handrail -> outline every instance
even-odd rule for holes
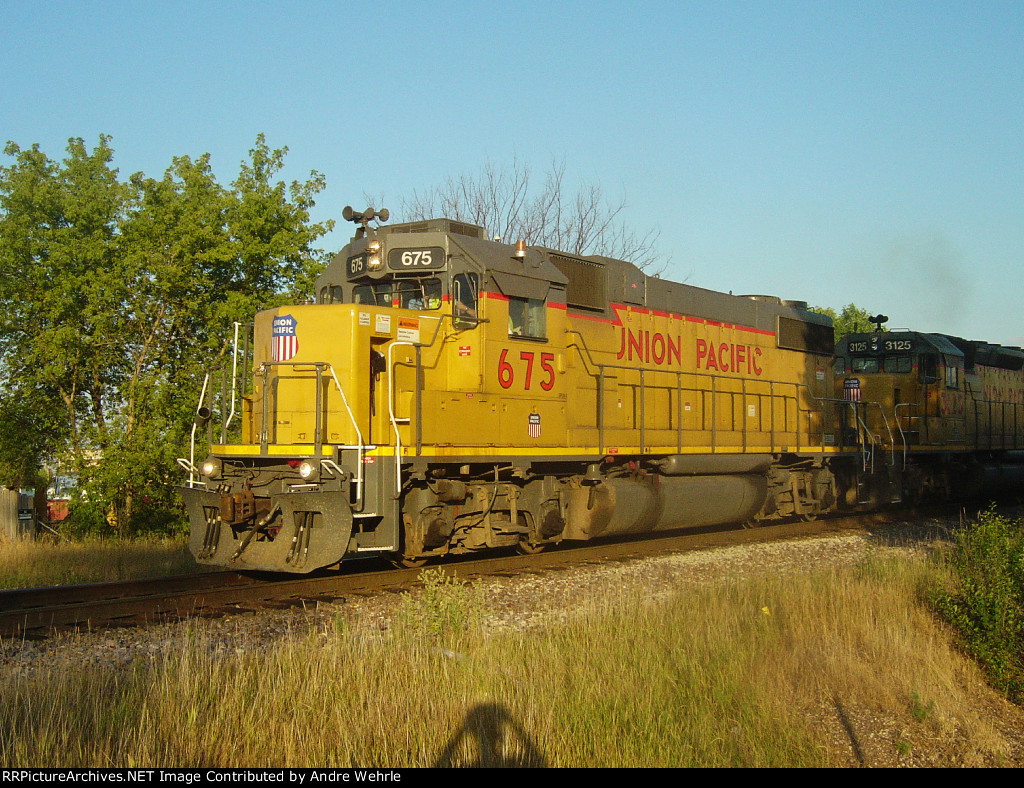
[[[331,364],[327,362],[300,362],[284,361],[282,362],[262,362],[258,370],[254,370],[253,374],[260,374],[263,378],[263,412],[261,421],[260,442],[260,452],[265,455],[269,439],[267,425],[269,418],[269,403],[270,397],[269,372],[272,367],[315,367],[317,375],[317,399],[314,428],[314,443],[315,451],[319,456],[321,445],[323,408],[321,400],[320,383],[322,372],[328,371],[338,391],[357,438],[357,457],[355,482],[357,489],[354,511],[362,511],[364,504],[364,492],[363,457],[366,449],[366,445],[343,388],[340,383]]]
[[[857,406],[863,406],[866,413],[868,402],[854,401],[844,399],[828,398],[821,398],[820,401],[827,401],[848,407],[853,416],[854,424],[859,426],[858,435],[862,434],[866,436],[867,441],[857,440],[861,448],[863,470],[868,470],[868,453],[867,444],[870,444],[871,472],[873,472],[874,464],[875,437],[860,414]],[[841,436],[839,445],[844,445]]]
[[[894,416],[899,433],[902,441],[903,449],[903,459],[902,468],[906,470],[908,447],[908,442],[899,417],[899,410],[902,406],[908,410],[907,419],[912,418],[909,412],[910,408],[916,408],[921,407],[919,403],[905,402],[907,403],[898,403],[894,405]]]
[[[417,455],[421,452],[422,430],[422,402],[421,398],[422,378],[422,367],[421,348],[426,347],[433,347],[445,319],[451,320],[453,330],[460,331],[455,322],[455,316],[449,313],[442,313],[438,315],[420,315],[421,318],[436,320],[433,332],[428,343],[405,341],[394,341],[389,344],[387,360],[388,374],[388,408],[389,420],[395,436],[396,492],[396,498],[400,496],[402,487],[401,458],[401,438],[398,426],[399,422],[408,424],[412,416],[399,419],[396,415],[394,407],[395,377],[395,365],[392,353],[393,349],[400,346],[414,347],[415,353],[415,369],[416,381],[415,402],[416,448]],[[485,321],[477,319],[476,323]]]
[[[355,511],[362,511],[364,507],[364,467],[363,457],[365,450],[365,446],[362,435],[343,389],[334,371],[333,367],[328,363],[327,368],[342,400],[357,436],[357,471],[355,481],[357,488]]]
[[[396,499],[400,497],[402,485],[401,476],[401,438],[398,426],[398,420],[395,415],[393,398],[394,392],[394,361],[392,352],[396,347],[403,346],[414,347],[417,343],[406,341],[393,341],[388,348],[388,405],[389,419],[395,435],[396,490]],[[403,422],[408,423],[410,418],[405,418]],[[417,422],[419,422],[419,414],[417,414]]]
[[[852,409],[856,423],[860,425],[862,433],[870,439],[872,450],[871,469],[872,473],[874,469],[874,460],[875,436],[859,413],[857,406],[863,406],[866,419],[868,407],[873,406],[878,408],[885,428],[889,438],[888,444],[882,444],[883,448],[887,445],[892,447],[891,452],[893,459],[889,465],[895,465],[895,440],[884,409],[881,403],[876,401],[862,401],[834,400],[833,401],[844,403]],[[866,455],[866,450],[861,452]]]
[[[232,380],[231,403],[231,409],[222,431],[225,434],[229,428],[236,412],[236,388],[238,377],[238,348],[239,344],[238,339],[239,328],[243,325],[248,327],[252,325],[251,323],[243,324],[237,321],[233,323],[234,329],[234,335],[232,361]],[[243,352],[243,370],[246,363],[246,358],[248,354],[248,333],[246,336],[246,348]]]
[[[876,405],[879,409],[882,416],[883,423],[889,436],[889,445],[893,447],[893,455],[895,452],[895,442],[892,430],[890,426],[886,415],[881,403],[875,402],[869,402],[868,405]],[[892,465],[895,463],[894,459],[893,462],[888,464]]]
[[[862,443],[862,460],[863,470],[868,470],[872,475],[874,471],[875,445],[875,437],[857,411],[856,407],[854,406],[855,421],[859,424],[870,445],[870,470],[867,466],[867,458],[868,452],[866,443]]]
[[[1018,445],[1018,439],[1021,435],[1020,424],[1018,417],[1019,410],[1023,405],[1007,400],[975,398],[972,391],[971,401],[974,405],[974,426],[975,448],[981,448],[981,416],[979,412],[979,406],[987,406],[988,436],[988,444],[986,448],[995,449],[995,419],[993,415],[993,406],[999,406],[999,449],[1004,450],[1008,448],[1016,449]],[[1007,406],[1012,409],[1013,423],[1011,431],[1007,429]],[[1012,445],[1007,447],[1007,436],[1012,436]]]
[[[1007,450],[1007,424],[1006,407],[1011,406],[1013,418],[1012,437],[1012,445],[1008,448],[1017,449],[1019,438],[1023,437],[1018,416],[1023,403],[1018,403],[1004,399],[989,399],[978,396],[969,379],[965,375],[965,396],[969,396],[971,402],[974,406],[974,448],[981,448],[981,416],[979,409],[979,405],[988,405],[988,449],[994,449],[994,433],[992,411],[992,405],[1000,405],[1000,450]],[[965,406],[965,421],[967,420]]]
[[[194,418],[190,433],[190,451],[188,463],[189,475],[188,487],[191,488],[195,486],[195,473],[197,469],[194,462],[195,434],[198,427],[197,419]],[[202,407],[210,377],[210,373],[208,371],[205,376],[196,411],[197,418]],[[177,463],[181,464],[183,459],[182,457]]]
[[[210,398],[208,419],[212,417],[214,393],[210,387],[211,376],[216,370],[221,370],[222,382],[219,401],[221,442],[225,442],[227,431],[236,413],[235,405],[237,392],[238,371],[239,327],[251,327],[251,323],[234,322],[234,333],[232,338],[226,340],[216,358],[221,359],[230,344],[232,348],[232,366],[231,409],[226,419],[223,414],[226,395],[226,366],[222,365],[212,367],[205,373],[196,410],[196,417],[199,417],[206,398]],[[195,436],[199,425],[195,417],[190,432],[189,459],[179,458],[175,461],[184,469],[189,471],[188,488],[206,484],[195,479],[199,472],[195,462]],[[245,349],[243,353],[243,370],[245,369],[249,346],[249,338],[248,333],[245,338]],[[212,442],[212,427],[210,423],[208,440]]]
[[[577,329],[566,329],[566,333],[578,336],[581,341],[567,346],[577,349],[586,366],[585,372],[596,380],[598,449],[602,454],[605,450],[604,411],[603,406],[606,370],[615,370],[639,373],[641,421],[639,428],[641,455],[646,449],[646,422],[645,413],[646,373],[676,375],[677,415],[675,431],[677,450],[682,451],[682,376],[687,375],[697,379],[708,379],[711,384],[710,390],[697,388],[684,389],[696,393],[711,393],[711,413],[712,453],[719,448],[717,441],[717,406],[719,395],[741,396],[744,414],[748,396],[760,398],[767,396],[771,405],[769,410],[770,424],[770,452],[776,449],[776,402],[795,403],[797,420],[793,427],[797,443],[795,449],[800,452],[800,413],[813,413],[810,409],[800,410],[798,393],[803,388],[813,400],[828,401],[813,395],[806,384],[789,381],[763,380],[755,381],[768,386],[768,394],[747,391],[748,378],[735,378],[704,372],[662,369],[595,362],[583,334]],[[718,391],[718,381],[738,381],[741,387],[740,391]],[[793,394],[776,394],[775,386],[793,386]],[[748,430],[744,423],[739,431],[742,436],[744,449],[748,448]]]

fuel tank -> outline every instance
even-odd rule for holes
[[[593,485],[586,485],[570,490],[563,538],[581,540],[604,536],[707,526],[745,521],[753,517],[764,505],[767,495],[767,480],[763,475],[751,473],[672,477],[657,475],[640,478],[612,478]]]
[[[993,462],[975,464],[967,467],[966,472],[959,477],[956,492],[965,497],[974,497],[986,495],[994,495],[1024,489],[1024,464],[1009,462],[999,463]]]

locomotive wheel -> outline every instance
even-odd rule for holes
[[[525,539],[520,539],[517,545],[517,550],[520,554],[527,555],[535,555],[540,553],[547,549],[548,545],[546,543],[532,544]]]
[[[400,556],[402,557],[388,559],[397,569],[414,569],[424,566],[427,562],[429,558],[422,556]]]

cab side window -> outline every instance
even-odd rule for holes
[[[928,353],[920,355],[919,366],[919,374],[921,382],[926,384],[938,381],[937,364],[937,358],[934,354]]]
[[[353,301],[357,304],[363,304],[379,306],[392,306],[392,289],[391,282],[385,281],[369,284],[364,284],[356,286],[353,290]]]
[[[334,285],[322,287],[318,297],[318,303],[324,304],[333,303],[344,303],[344,292],[342,286]]]
[[[879,359],[876,357],[857,357],[852,360],[852,372],[857,373],[875,373],[879,372]]]
[[[912,368],[912,360],[910,356],[886,356],[883,362],[883,371],[888,373],[899,374],[905,374],[911,372]]]
[[[461,317],[476,319],[478,315],[478,276],[474,273],[462,273],[455,276],[452,281],[452,291],[451,295],[453,315],[457,318]]]
[[[546,313],[544,301],[539,299],[509,297],[508,304],[508,332],[510,337],[521,337],[535,339],[542,339],[546,337],[546,330],[545,319]]]
[[[960,368],[953,363],[947,363],[946,368],[946,388],[957,389],[959,388],[959,376]]]

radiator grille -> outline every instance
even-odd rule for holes
[[[602,311],[607,307],[606,282],[606,275],[603,264],[555,254],[551,254],[552,263],[568,278],[567,293],[567,302],[569,306]]]
[[[834,350],[834,332],[832,326],[816,324],[779,316],[778,321],[778,347],[823,355],[832,355]]]

